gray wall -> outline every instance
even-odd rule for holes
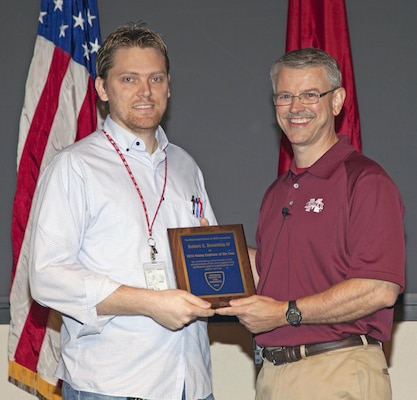
[[[272,91],[268,76],[270,65],[285,49],[287,0],[228,0],[192,1],[98,0],[102,38],[124,22],[142,20],[163,35],[168,44],[172,68],[172,94],[168,114],[164,124],[171,141],[182,146],[192,154],[203,169],[209,193],[220,223],[243,223],[248,243],[253,246],[259,207],[264,191],[276,176],[278,155],[279,135],[271,102]],[[417,111],[417,23],[417,2],[410,0],[395,1],[389,0],[346,0],[362,130],[363,152],[381,164],[399,186],[407,209],[405,222],[407,238],[407,285],[405,302],[417,303],[417,218],[414,204],[417,188],[413,173],[417,170],[417,125],[414,118]],[[19,118],[24,95],[24,87],[36,36],[39,2],[31,0],[3,3],[0,24],[3,53],[1,66],[1,118],[3,129],[0,150],[0,237],[0,306],[6,307],[12,261],[10,233],[11,216],[16,174],[16,150]],[[3,323],[8,318],[3,312]]]

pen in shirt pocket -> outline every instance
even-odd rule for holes
[[[202,218],[203,214],[203,203],[200,197],[192,195],[194,196],[191,197],[192,209],[192,214],[197,218]]]

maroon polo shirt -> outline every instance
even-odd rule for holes
[[[405,245],[403,223],[404,207],[397,187],[380,166],[354,149],[346,136],[340,136],[339,141],[313,165],[306,172],[296,175],[294,163],[289,172],[279,177],[267,190],[261,206],[257,234],[257,265],[259,276],[258,293],[283,301],[294,299],[321,292],[338,283],[350,278],[362,278],[383,280],[396,283],[403,288],[405,267]],[[371,315],[351,323],[328,325],[304,325],[300,327],[286,326],[257,335],[256,342],[262,346],[286,346],[339,340],[353,334],[367,334],[384,342],[390,338],[393,318],[393,309],[383,309]]]

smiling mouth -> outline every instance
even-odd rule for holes
[[[145,104],[143,105],[137,105],[133,106],[134,109],[145,110],[152,109],[153,107],[153,105],[151,104]]]
[[[288,121],[292,124],[303,124],[307,123],[312,119],[310,118],[302,117],[304,118],[288,118]]]

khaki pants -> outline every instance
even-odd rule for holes
[[[340,399],[347,400],[392,400],[390,379],[385,356],[380,346],[374,345],[366,345],[331,351],[292,363],[276,366],[265,360],[256,383],[256,400],[336,400]]]

